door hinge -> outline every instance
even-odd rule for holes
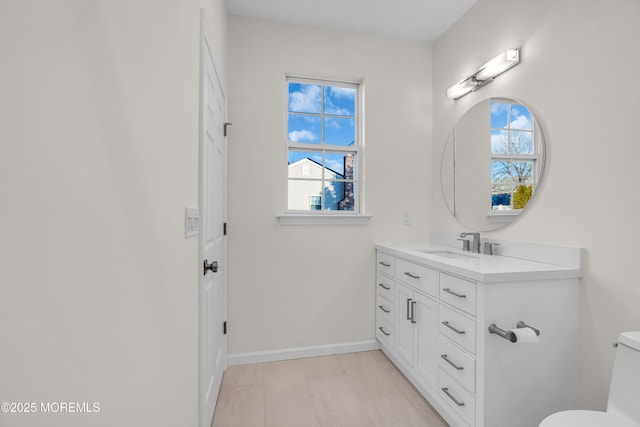
[[[223,225],[223,235],[225,235],[226,237],[227,233],[227,224],[226,221]]]
[[[225,122],[224,125],[224,131],[223,131],[225,138],[228,134],[228,126],[230,126],[233,124],[230,122]]]
[[[227,333],[227,321],[224,321],[223,324],[223,334],[226,335]]]

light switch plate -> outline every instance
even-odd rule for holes
[[[409,212],[403,212],[402,215],[402,224],[405,225],[411,225],[411,216]]]
[[[193,237],[199,235],[200,227],[200,214],[198,208],[185,207],[185,238]]]

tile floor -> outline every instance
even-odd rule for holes
[[[417,427],[446,427],[447,425],[409,382],[381,351],[363,352],[257,364],[230,366],[224,375],[212,427],[319,427],[323,426],[366,427],[380,426]]]

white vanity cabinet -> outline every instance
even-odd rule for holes
[[[535,427],[547,414],[577,406],[578,285],[581,267],[565,267],[533,261],[479,255],[466,259],[443,260],[417,251],[377,245],[377,263],[376,334],[383,350],[389,357],[452,427]],[[505,331],[517,328],[518,321],[541,331],[536,343],[513,342],[489,331],[489,325],[494,324]]]

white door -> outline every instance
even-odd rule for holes
[[[226,366],[226,337],[223,331],[223,327],[226,317],[226,241],[225,232],[226,210],[226,143],[224,128],[226,109],[226,101],[215,65],[213,48],[205,14],[201,11],[201,86],[200,185],[201,189],[200,200],[201,225],[200,232],[200,274],[199,289],[200,311],[199,315],[200,343],[200,427],[210,427],[223,374]]]

